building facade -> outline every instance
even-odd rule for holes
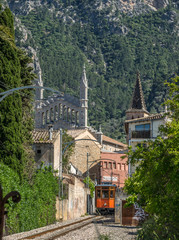
[[[122,153],[101,152],[100,171],[100,179],[99,184],[104,184],[106,183],[115,184],[117,187],[122,188],[124,187],[125,181],[127,179],[128,175],[128,166],[127,162],[128,158],[127,158],[126,154]]]
[[[43,89],[38,90],[36,93],[35,116],[35,128],[48,128],[48,124],[52,124],[55,130],[61,128],[69,129],[76,128],[87,128],[88,110],[88,82],[87,80],[85,66],[84,66],[81,80],[80,85],[80,99],[74,97],[70,95],[62,93],[58,95],[56,94],[50,96],[46,99],[43,99]]]
[[[159,128],[159,127],[165,123],[166,120],[165,113],[151,114],[147,111],[145,104],[140,77],[138,73],[136,83],[134,90],[132,101],[130,109],[126,111],[126,115],[125,128],[127,141],[128,145],[132,147],[132,151],[133,149],[135,152],[136,147],[141,145],[142,144],[144,148],[147,144],[147,141],[156,139],[156,137],[160,135]],[[133,173],[135,172],[136,166],[132,166],[130,163],[130,158],[129,160],[129,176]]]
[[[34,151],[35,155],[35,159],[37,167],[38,168],[40,167],[43,162],[43,165],[48,167],[51,166],[53,170],[58,171],[59,171],[59,163],[60,157],[59,159],[60,153],[60,131],[56,130],[52,130],[52,128],[48,130],[44,129],[33,130],[32,135],[33,143],[32,147]]]

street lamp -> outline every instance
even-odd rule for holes
[[[62,94],[60,91],[52,89],[53,88],[46,87],[42,86],[44,87],[38,86],[21,86],[23,87],[19,87],[8,90],[0,93],[0,96],[3,96],[0,98],[0,102],[6,97],[14,92],[19,91],[17,90],[30,89],[43,89],[51,91],[55,93]]]

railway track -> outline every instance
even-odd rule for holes
[[[93,222],[100,220],[104,218],[103,216],[92,216],[94,217],[90,217],[71,223],[67,224],[57,227],[47,230],[22,238],[18,239],[20,240],[26,240],[30,239],[41,240],[54,240],[68,233],[81,228]]]

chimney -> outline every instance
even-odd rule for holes
[[[53,125],[49,125],[48,128],[49,126],[49,140],[52,140],[53,136]]]
[[[96,133],[97,138],[98,142],[102,145],[103,141],[102,139],[103,135],[101,128],[101,124],[99,127],[99,132]]]

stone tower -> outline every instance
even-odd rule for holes
[[[149,113],[146,109],[144,97],[143,93],[142,88],[140,77],[140,75],[141,74],[137,73],[137,78],[133,94],[133,96],[130,109],[129,108],[126,112],[126,120],[134,119],[144,117],[149,115]]]
[[[80,104],[79,121],[79,127],[86,128],[87,128],[88,112],[88,81],[86,75],[86,71],[85,66],[84,64],[82,78],[80,84]]]

